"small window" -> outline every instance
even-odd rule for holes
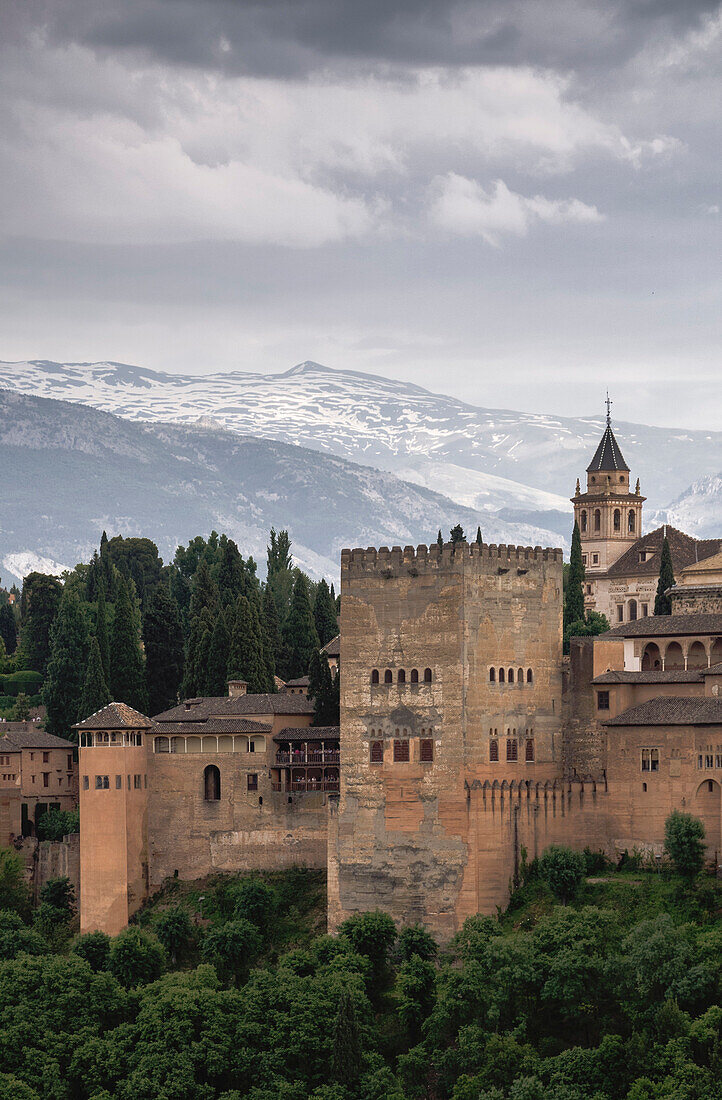
[[[597,553],[593,553],[592,556],[592,564],[595,565],[599,563],[599,554]]]
[[[513,667],[508,670],[508,683],[510,684],[514,683],[514,676],[515,676]]]
[[[432,683],[432,671],[430,668],[426,668],[424,672],[424,683]]]
[[[379,673],[378,669],[373,669],[371,675],[371,684],[379,684]]]
[[[505,683],[505,672],[504,668],[500,668],[498,673],[499,683]]]
[[[582,509],[581,516],[581,532],[587,532],[587,511]]]
[[[409,740],[394,740],[394,762],[408,762],[410,757],[409,752]]]
[[[89,776],[85,775],[82,778],[83,789],[88,791],[89,787]]]
[[[420,762],[433,762],[434,756],[434,742],[430,739],[422,739],[420,742]]]
[[[609,710],[610,704],[610,695],[609,691],[597,691],[597,710]]]
[[[594,511],[594,531],[598,533],[601,529],[601,512],[599,508]]]
[[[618,604],[616,608],[617,612],[617,621],[621,623],[624,621],[624,605]]]
[[[247,790],[250,792],[254,792],[258,790],[258,773],[249,773],[247,776]]]
[[[50,760],[50,753],[44,751],[43,754],[43,763],[48,763]]]
[[[142,779],[140,774],[135,774],[133,783],[134,789],[142,789]]]
[[[489,743],[489,758],[490,762],[498,762],[499,758],[499,746],[497,740],[491,740]]]
[[[516,762],[518,759],[518,744],[516,739],[507,739],[506,746],[506,756],[507,762]]]
[[[44,788],[49,786],[49,780],[50,776],[48,772],[43,772],[42,775],[43,780],[43,784]]]
[[[713,758],[713,754],[705,754],[705,768],[710,769],[714,767]]]
[[[659,771],[659,750],[655,748],[642,749],[641,758],[641,767],[642,771],[653,772]]]
[[[110,786],[109,781],[109,777],[106,775],[95,775],[95,789],[98,790],[109,789]]]
[[[531,668],[529,668],[526,675],[527,683],[530,684],[533,682],[533,673]]]
[[[493,667],[489,669],[489,681],[492,683],[496,682],[496,671]]]
[[[73,764],[73,758],[72,754],[68,754],[67,757],[67,768],[68,770],[72,770]]]
[[[716,752],[715,757],[715,768],[722,768],[722,754]]]
[[[393,681],[393,674],[391,669],[386,669],[384,676],[384,680],[385,684],[391,684]]]
[[[525,762],[534,762],[535,758],[534,741],[533,739],[528,739],[525,744]]]
[[[370,763],[383,763],[384,755],[384,746],[383,741],[371,741],[370,748]]]
[[[703,758],[702,754],[698,754],[698,768],[701,769],[703,768]]]
[[[400,684],[405,684],[406,680],[406,673],[404,669],[399,669],[397,675],[397,682]]]
[[[643,792],[646,792],[648,788],[647,787],[647,783],[643,781],[642,786]]]
[[[615,509],[613,515],[613,528],[615,532],[620,531],[621,529],[621,513],[619,509]]]
[[[635,532],[635,527],[636,521],[635,514],[634,510],[630,509],[628,515],[628,530],[631,534]]]
[[[412,684],[417,684],[419,680],[419,674],[417,669],[411,669],[410,680]]]
[[[115,780],[115,786],[116,790],[118,790],[122,789],[122,775],[116,775]]]
[[[641,606],[641,617],[644,618],[648,617],[648,603],[643,603],[639,606]]]
[[[219,768],[215,765],[208,765],[204,770],[204,801],[219,801],[221,797],[221,778]]]
[[[708,790],[710,793],[714,793],[714,781],[709,779],[708,784]]]
[[[582,554],[582,561],[583,565],[587,565],[588,556],[586,553]]]

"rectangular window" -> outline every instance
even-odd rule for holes
[[[85,775],[82,778],[83,789],[88,791],[89,787],[89,776]]]
[[[123,789],[122,788],[122,776],[120,775],[116,775],[115,780],[115,786],[117,790]]]
[[[43,773],[42,774],[43,780],[43,784],[44,788],[49,786],[49,780],[50,776],[49,773],[45,772]]]
[[[247,791],[257,791],[258,787],[258,775],[255,773],[249,773],[247,776]]]
[[[127,789],[130,790],[131,788],[131,777],[129,773],[127,776]]]
[[[430,739],[422,739],[420,742],[420,762],[433,762],[434,756],[434,742]]]
[[[703,758],[702,754],[698,754],[698,768],[701,769],[703,768]]]
[[[43,752],[43,763],[48,763],[50,758],[50,756],[49,752]]]
[[[109,777],[102,775],[95,775],[95,790],[109,789]]]
[[[490,762],[498,762],[499,758],[499,748],[497,740],[491,740],[489,744],[489,758]]]
[[[641,617],[643,618],[648,617],[648,604],[646,603],[642,603],[641,606]]]
[[[506,756],[507,762],[516,762],[518,759],[518,744],[516,739],[507,739],[506,746]]]
[[[530,739],[526,741],[525,748],[525,758],[526,762],[534,762],[535,756],[534,741]]]
[[[610,700],[609,691],[597,691],[597,708],[600,710],[609,710]]]
[[[134,789],[141,789],[142,783],[141,774],[134,774]]]
[[[67,768],[68,770],[72,770],[73,764],[73,759],[72,754],[68,754],[67,759]]]
[[[409,740],[394,740],[394,752],[393,754],[394,762],[408,762],[410,758],[409,751]]]
[[[582,554],[582,561],[583,565],[586,565],[587,563],[587,554]]]
[[[716,752],[715,757],[715,768],[722,768],[722,754]]]
[[[616,606],[617,616],[617,621],[621,623],[624,621],[624,605],[621,604]]]
[[[147,774],[144,774],[144,789],[147,789]]]
[[[370,763],[383,763],[384,755],[384,748],[383,741],[372,741],[370,745]]]
[[[599,560],[599,556],[598,553],[593,553],[592,556],[592,564],[598,564]]]
[[[646,748],[641,750],[641,771],[656,772],[659,770],[659,750],[656,748]]]
[[[705,755],[705,768],[710,769],[714,767],[714,762],[713,755],[709,753]]]

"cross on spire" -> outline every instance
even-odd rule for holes
[[[607,426],[611,426],[611,406],[613,403],[609,396],[608,390],[607,390],[605,403],[607,409],[606,420]]]

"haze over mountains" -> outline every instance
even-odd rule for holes
[[[177,463],[198,462],[191,480],[198,501],[204,478],[212,483],[203,515],[217,528],[234,521],[246,530],[245,547],[259,554],[272,511],[276,525],[301,523],[301,514],[287,480],[289,464],[279,460],[280,452],[260,442],[300,445],[322,454],[300,462],[305,471],[311,465],[329,503],[328,521],[315,519],[323,540],[311,538],[312,516],[304,517],[304,545],[311,555],[305,563],[313,571],[335,572],[340,545],[428,541],[444,519],[431,520],[434,507],[468,526],[480,522],[487,541],[568,544],[571,509],[568,499],[599,441],[604,417],[568,418],[477,407],[411,384],[305,362],[282,374],[266,375],[236,372],[198,376],[169,374],[118,363],[67,364],[32,361],[0,364],[0,386],[23,393],[84,404],[145,425],[144,441],[164,448],[165,490],[176,483]],[[668,519],[698,536],[717,534],[722,526],[722,432],[673,430],[615,420],[615,430],[634,477],[640,476],[648,525]],[[286,518],[246,490],[237,441],[228,432],[255,437],[254,461],[267,493],[276,494],[286,509]],[[134,496],[129,496],[117,516],[138,530],[150,499],[162,488],[150,477]],[[171,541],[174,522],[186,532],[187,500],[176,488],[176,516],[162,508],[164,537]],[[81,440],[70,441],[72,416],[66,406],[59,418],[68,430],[60,449],[77,455]],[[232,501],[233,485],[223,485],[217,474],[226,461],[232,465],[241,492]],[[361,508],[355,528],[337,522],[352,497]],[[111,464],[117,474],[125,446],[135,446],[116,423],[112,438],[124,439]],[[23,412],[27,423],[45,424],[52,414],[27,405]],[[349,461],[392,472],[393,486],[376,470],[349,469]],[[53,558],[52,539],[35,537]],[[332,498],[341,492],[344,503],[335,510]],[[253,442],[245,437],[242,444],[247,458]],[[422,493],[424,488],[444,495],[436,499]],[[224,456],[217,463],[211,454],[218,447]],[[325,560],[313,568],[313,554]]]

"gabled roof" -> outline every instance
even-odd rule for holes
[[[665,616],[649,616],[614,627],[598,637],[642,637],[696,635],[722,634],[722,613],[694,613],[690,614],[676,614]]]
[[[41,729],[33,729],[30,725],[25,729],[14,728],[0,737],[0,751],[6,752],[19,751],[23,749],[70,749],[74,747],[72,742],[50,734]]]
[[[608,471],[614,471],[623,470],[629,472],[629,468],[625,461],[615,437],[610,424],[608,423],[591,463],[587,468],[587,472]]]
[[[199,735],[212,734],[262,734],[270,732],[271,726],[248,720],[244,718],[218,718],[210,717],[201,721],[169,721],[157,722],[157,732],[167,736],[183,734]]]
[[[702,676],[715,675],[722,675],[722,661],[705,669],[700,669]]]
[[[203,721],[211,717],[217,718],[242,717],[248,715],[310,715],[314,713],[314,705],[305,695],[280,692],[273,694],[269,693],[214,697],[206,697],[186,701],[155,716],[154,721],[160,723],[171,721],[194,722]]]
[[[645,534],[629,547],[607,570],[607,576],[657,576],[659,572],[661,548],[665,537],[668,541],[675,576],[688,565],[695,562],[700,562],[716,553],[720,549],[721,539],[699,540],[669,525],[665,525]],[[640,562],[639,556],[641,551],[647,551],[646,561]]]
[[[308,687],[310,682],[309,676],[303,676],[298,678],[287,681],[285,687]]]
[[[681,725],[722,725],[722,699],[703,697],[657,697],[623,712],[614,718],[607,720],[604,724],[608,726]]]
[[[81,722],[75,724],[72,728],[76,729],[97,730],[130,729],[148,729],[153,727],[152,720],[127,704],[119,702],[112,702]]]
[[[322,647],[322,652],[331,657],[338,657],[340,654],[340,635],[337,635],[329,641],[326,645]]]

